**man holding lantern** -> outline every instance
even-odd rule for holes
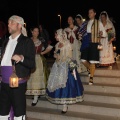
[[[8,21],[8,30],[10,34],[10,37],[5,40],[2,47],[1,57],[1,72],[2,78],[0,96],[0,120],[8,120],[11,106],[13,107],[14,115],[14,120],[25,120],[26,110],[26,97],[25,93],[26,91],[27,79],[28,79],[30,75],[31,69],[35,68],[35,47],[33,42],[30,38],[26,37],[27,35],[26,30],[24,27],[24,21],[22,17],[15,15],[14,15],[10,17]]]

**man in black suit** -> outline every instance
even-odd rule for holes
[[[26,98],[25,91],[26,93],[27,80],[30,75],[31,69],[35,68],[35,47],[33,42],[30,38],[26,37],[26,30],[24,27],[24,21],[22,17],[15,15],[14,15],[10,17],[8,21],[8,30],[10,34],[10,37],[4,41],[2,48],[2,51],[1,56],[2,54],[1,63],[1,72],[2,78],[0,96],[0,120],[8,120],[11,106],[13,107],[14,113],[14,120],[25,120],[26,110]],[[15,68],[16,74],[18,78],[19,87],[13,88],[8,84],[10,84],[9,79],[10,77],[13,72],[13,68]]]

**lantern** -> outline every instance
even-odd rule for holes
[[[99,44],[97,48],[98,50],[102,50],[103,48],[102,44]]]
[[[9,83],[10,87],[15,88],[19,86],[19,80],[17,75],[16,74],[14,70],[11,76],[10,75],[10,79]]]
[[[113,50],[115,51],[116,50],[116,46],[113,46]]]

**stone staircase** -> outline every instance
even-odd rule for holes
[[[38,104],[34,107],[31,106],[31,102],[32,102],[31,96],[27,96],[27,116],[29,117],[28,120],[120,120],[120,61],[117,61],[112,70],[111,70],[107,68],[97,68],[95,72],[94,83],[92,86],[88,85],[88,75],[86,72],[80,74],[81,79],[84,86],[84,91],[85,89],[84,96],[84,100],[83,102],[72,105],[69,105],[67,113],[63,115],[62,113],[61,115],[62,106],[53,104],[48,101],[47,100],[44,96],[40,98]],[[50,63],[52,63],[52,59],[50,62],[48,61]]]

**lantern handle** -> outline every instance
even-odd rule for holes
[[[13,72],[16,73],[15,66],[16,62],[14,61],[12,68],[13,66]]]

